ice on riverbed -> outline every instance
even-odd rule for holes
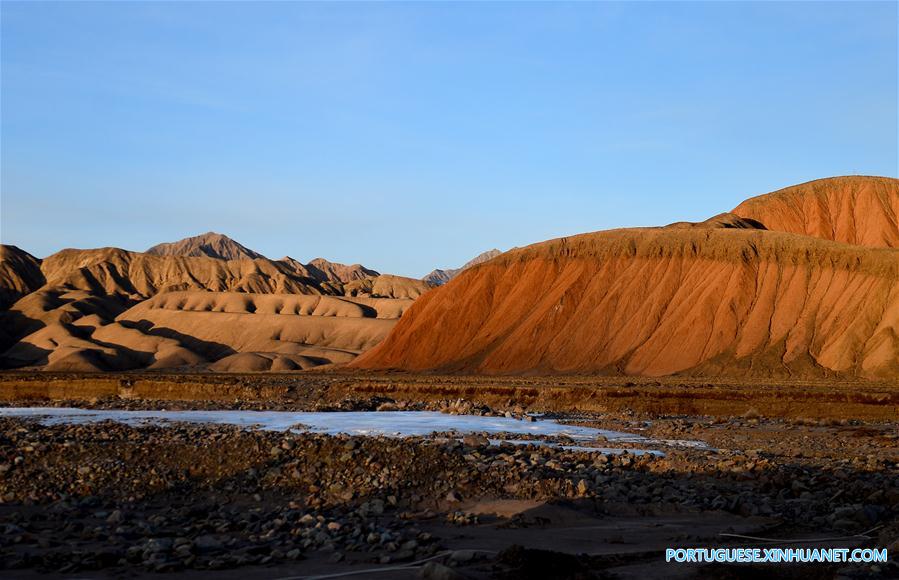
[[[437,412],[417,411],[361,412],[310,412],[223,410],[141,410],[137,411],[42,407],[25,407],[21,408],[0,408],[0,417],[35,417],[45,424],[79,424],[110,420],[131,425],[150,424],[171,421],[204,424],[220,424],[277,431],[285,431],[300,425],[310,431],[331,434],[343,433],[352,435],[421,436],[436,432],[479,433],[515,433],[554,437],[566,436],[576,440],[593,440],[600,438],[638,442],[646,438],[628,433],[561,424],[551,420],[528,422],[511,418],[444,414]]]
[[[34,418],[45,424],[80,424],[113,421],[135,426],[173,422],[226,425],[277,431],[309,431],[334,435],[339,434],[400,437],[429,435],[436,432],[454,432],[460,435],[472,433],[503,434],[525,434],[537,437],[566,438],[580,442],[611,441],[626,443],[649,444],[651,440],[636,434],[563,424],[553,420],[521,421],[514,418],[447,414],[427,411],[354,412],[300,412],[278,411],[221,410],[104,410],[46,407],[0,408],[0,417]],[[614,453],[621,450],[602,447],[582,449]]]

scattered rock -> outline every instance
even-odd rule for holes
[[[466,576],[462,574],[458,571],[437,562],[432,561],[426,563],[420,570],[418,576],[421,580],[466,580]]]

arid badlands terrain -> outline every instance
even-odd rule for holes
[[[206,369],[214,371],[272,371],[301,369],[328,363],[346,363],[384,338],[407,307],[432,286],[422,281],[381,274],[358,265],[348,266],[317,259],[305,265],[288,257],[273,262],[219,234],[210,233],[176,243],[156,246],[142,254],[114,248],[62,251],[40,261],[16,247],[4,246],[2,267],[3,295],[3,366],[79,372],[144,369]]]
[[[17,246],[3,246],[0,258],[0,565],[1,577],[339,578],[856,578],[899,577],[899,179],[853,176],[817,180],[750,199],[703,222],[594,232],[481,255],[459,269],[440,268],[419,280],[326,261],[273,260],[214,232],[136,252],[113,248],[64,250],[40,260]],[[875,564],[665,564],[664,548],[711,546],[888,547],[891,561]]]
[[[592,373],[647,376],[686,374],[707,376],[852,377],[895,380],[899,375],[899,264],[897,260],[899,189],[895,178],[847,177],[816,181],[749,199],[731,211],[700,223],[675,223],[664,227],[612,230],[557,239],[502,253],[492,250],[458,270],[434,270],[424,281],[382,274],[359,265],[347,266],[317,259],[305,265],[289,257],[272,261],[224,236],[212,233],[154,247],[141,254],[113,248],[62,251],[41,260],[12,245],[3,247],[0,278],[4,311],[0,347],[3,367],[77,372],[158,369],[229,371],[279,371],[350,362],[353,368],[478,373]]]

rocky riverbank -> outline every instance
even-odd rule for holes
[[[741,521],[795,537],[811,533],[844,536],[867,533],[872,544],[889,545],[899,537],[899,478],[894,425],[807,425],[749,418],[722,423],[710,418],[669,418],[648,424],[622,417],[601,420],[580,415],[577,420],[599,426],[641,428],[650,437],[706,439],[715,451],[667,448],[665,457],[602,454],[526,445],[490,445],[484,436],[391,438],[334,436],[253,431],[221,426],[130,427],[114,423],[44,426],[32,420],[0,419],[0,561],[7,571],[57,572],[141,570],[145,573],[234,569],[263,570],[279,566],[332,570],[415,562],[442,554],[431,567],[448,566],[455,573],[484,578],[507,569],[509,554],[455,555],[460,531],[495,527],[497,539],[507,530],[540,529],[554,523],[539,510],[563,504],[574,513],[607,522],[619,517],[651,519],[675,514],[689,521],[724,514],[738,528]],[[686,525],[665,540],[683,544],[698,540]],[[497,503],[528,508],[515,510],[489,508]]]

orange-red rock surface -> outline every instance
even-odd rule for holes
[[[813,181],[749,199],[735,208],[732,213],[761,222],[770,230],[790,232],[841,242],[872,247],[899,248],[899,180],[882,177],[848,176]]]
[[[414,304],[384,342],[355,360],[353,366],[372,369],[434,370],[479,373],[615,373],[656,376],[676,373],[810,376],[839,375],[899,379],[899,253],[893,241],[899,240],[895,217],[899,202],[899,183],[896,179],[848,177],[814,182],[746,201],[732,212],[744,220],[724,214],[702,224],[598,232],[548,241],[512,251],[466,271],[442,287],[428,293]],[[816,237],[788,231],[821,234]]]

